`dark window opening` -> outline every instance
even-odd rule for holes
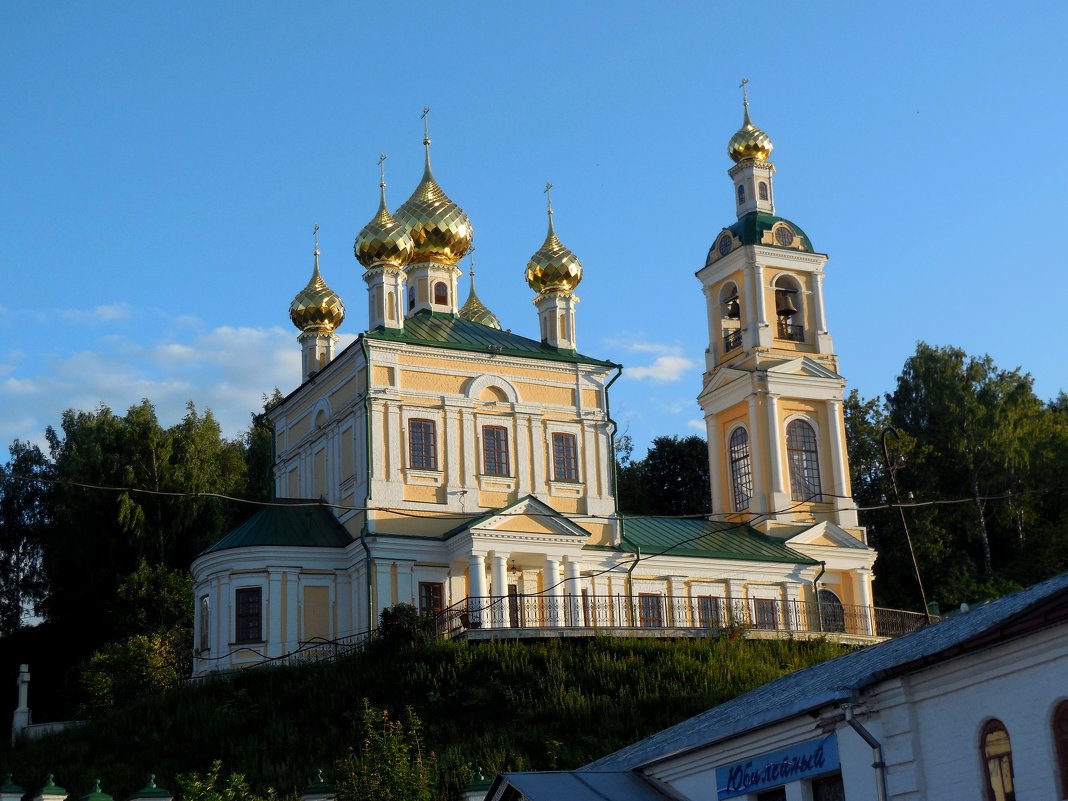
[[[236,613],[235,617],[236,629],[235,642],[240,643],[259,642],[263,641],[262,632],[262,589],[258,587],[252,588],[240,588],[235,591],[235,601]]]

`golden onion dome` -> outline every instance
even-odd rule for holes
[[[473,231],[471,222],[463,210],[446,195],[433,177],[430,164],[430,139],[425,137],[426,157],[423,178],[410,197],[394,214],[395,220],[408,231],[413,241],[414,249],[409,263],[431,262],[455,267],[472,245]]]
[[[314,252],[314,266],[312,276],[308,283],[294,298],[290,306],[290,317],[294,325],[301,331],[313,331],[332,332],[339,327],[344,318],[344,306],[339,296],[330,289],[322,278],[319,267],[319,251],[317,245]]]
[[[406,228],[398,223],[386,206],[384,171],[380,183],[380,206],[375,216],[361,230],[354,241],[354,255],[365,268],[386,264],[404,266],[410,259],[414,251],[414,243]]]
[[[475,273],[473,263],[470,272],[471,283],[467,300],[459,311],[459,316],[466,320],[500,330],[502,327],[496,315],[486,307],[478,297],[475,288]]]
[[[529,261],[525,273],[527,283],[535,291],[540,293],[552,290],[565,291],[574,290],[582,279],[582,266],[575,254],[561,243],[555,232],[553,222],[553,212],[550,198],[548,206],[548,231],[545,241]]]
[[[773,149],[773,145],[768,135],[762,130],[753,125],[750,118],[747,96],[744,101],[744,118],[742,127],[730,138],[727,149],[729,157],[736,163],[747,161],[766,162]]]

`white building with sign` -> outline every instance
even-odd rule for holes
[[[584,801],[666,799],[677,801],[833,801],[967,799],[994,801],[1068,798],[1068,573],[902,637],[795,672],[573,772],[499,774],[486,797],[492,801]]]

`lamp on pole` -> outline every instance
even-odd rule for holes
[[[932,622],[923,585],[904,510],[900,502],[900,497],[896,481],[896,465],[892,463],[889,452],[888,441],[888,436],[892,435],[896,440],[900,440],[900,433],[894,427],[887,427],[882,434],[882,444],[885,464],[891,481],[895,503],[898,509],[912,563],[914,573],[920,593],[924,616],[927,624]]]

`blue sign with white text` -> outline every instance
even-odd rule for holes
[[[820,739],[810,741],[720,767],[716,769],[716,781],[719,801],[781,785],[807,777],[820,775],[838,770],[840,766],[836,738],[833,734]]]

